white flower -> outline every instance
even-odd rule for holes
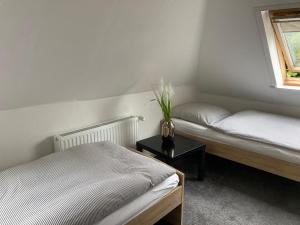
[[[171,98],[175,96],[175,93],[173,88],[170,82],[166,87],[168,96]]]
[[[175,94],[173,89],[171,83],[169,83],[166,85],[163,78],[161,78],[160,82],[160,86],[158,91],[153,88],[153,92],[155,96],[156,100],[160,106],[165,120],[168,121],[171,119],[172,112],[171,114],[172,108],[172,99]]]
[[[165,85],[164,78],[161,78],[160,81],[160,94],[163,94],[164,93]]]

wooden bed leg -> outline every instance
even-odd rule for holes
[[[168,214],[164,219],[165,220],[170,224],[173,225],[182,225],[183,223],[183,206],[182,204],[180,205]]]

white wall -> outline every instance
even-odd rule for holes
[[[258,22],[256,16],[256,7],[267,5],[295,3],[300,1],[294,0],[208,0],[207,5],[204,27],[200,49],[199,68],[199,72],[197,76],[199,92],[204,92],[216,95],[230,96],[239,98],[271,103],[275,104],[279,107],[294,106],[300,106],[300,91],[296,91],[277,89],[271,87],[271,70],[269,70],[267,60],[259,30]]]
[[[150,90],[150,83],[157,81],[162,75],[177,85],[188,84],[197,71],[203,12],[206,0],[58,0],[0,0],[0,110],[3,110],[33,105],[67,101],[96,99],[143,91]]]
[[[130,115],[140,115],[145,116],[146,121],[141,123],[141,138],[150,136],[158,133],[159,122],[161,118],[161,113],[156,103],[149,101],[154,98],[152,92],[144,92],[142,93],[132,94],[115,97],[105,98],[97,100],[79,101],[51,104],[24,108],[4,111],[0,111],[0,170],[12,166],[35,159],[50,153],[53,151],[53,135],[105,121]],[[176,104],[186,102],[191,100],[195,100],[195,91],[190,86],[185,86],[176,88]]]
[[[152,98],[152,94],[144,91],[149,91],[152,84],[157,82],[162,76],[179,86],[192,84],[192,79],[197,73],[201,33],[206,0],[58,0],[0,0],[0,165],[1,169],[37,158],[53,151],[52,135],[114,118],[133,114],[144,115],[147,119],[142,128],[142,138],[156,133],[160,114],[157,106],[148,102]],[[178,103],[192,99],[192,91],[187,88],[179,88],[176,99]]]

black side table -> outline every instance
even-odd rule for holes
[[[179,135],[175,135],[174,142],[173,144],[169,143],[163,143],[161,135],[158,135],[136,142],[136,150],[141,151],[146,150],[156,155],[158,159],[163,161],[172,166],[174,161],[180,158],[183,158],[193,153],[198,160],[198,180],[203,180],[205,175],[205,145],[202,144],[195,141]]]

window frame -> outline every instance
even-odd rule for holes
[[[283,18],[287,19],[290,18],[299,18],[300,12],[300,8],[296,8],[294,9],[272,10],[269,13],[272,25],[275,32],[275,35],[279,44],[280,45],[276,47],[279,47],[283,53],[283,55],[289,71],[300,73],[300,67],[295,66],[290,53],[289,48],[285,40],[284,41],[283,33],[281,30],[280,25],[279,27],[280,22],[274,22],[272,18],[273,17],[277,14],[277,18],[280,14]]]
[[[283,11],[284,8],[288,11],[298,9],[300,9],[300,3],[294,3],[290,4],[272,5],[259,6],[255,9],[257,16],[257,21],[259,25],[259,32],[261,36],[262,42],[270,73],[270,87],[275,88],[290,90],[300,91],[300,78],[289,77],[287,73],[288,71],[283,53],[281,50],[280,44],[274,29],[272,21],[271,22],[270,12],[275,10],[279,11]]]

